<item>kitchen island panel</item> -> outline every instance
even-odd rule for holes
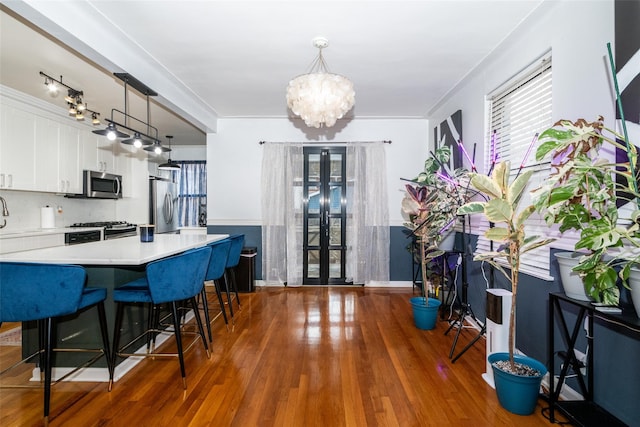
[[[145,276],[146,263],[183,252],[190,249],[204,246],[208,243],[224,239],[229,236],[224,234],[208,235],[196,235],[163,234],[154,236],[154,242],[142,243],[138,236],[80,244],[12,253],[0,256],[3,261],[56,263],[83,265],[87,273],[87,286],[107,288],[105,307],[110,340],[114,339],[115,304],[113,300],[113,290],[119,286]],[[95,309],[88,310],[59,319],[55,333],[59,348],[101,348],[102,344]],[[148,309],[141,303],[140,305],[127,307],[127,323],[123,329],[122,342],[126,342],[145,330]],[[23,346],[22,351],[24,356],[31,354],[38,348],[38,336],[35,322],[25,322],[23,326]],[[59,353],[55,356],[54,367],[70,367],[77,366],[87,359],[86,355],[70,353]],[[92,366],[106,369],[106,362],[102,359]]]

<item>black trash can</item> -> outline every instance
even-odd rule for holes
[[[240,260],[235,273],[236,274],[237,288],[238,292],[243,293],[254,292],[255,288],[255,267],[257,251],[257,247],[244,247],[241,252]]]

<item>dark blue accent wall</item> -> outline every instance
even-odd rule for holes
[[[390,281],[412,281],[412,258],[411,254],[407,248],[411,241],[403,231],[407,228],[396,226],[390,228]]]
[[[210,224],[207,228],[207,234],[244,234],[245,236],[244,247],[253,247],[257,248],[257,254],[255,260],[255,276],[256,280],[262,280],[262,267],[261,263],[262,257],[261,253],[262,251],[262,241],[261,226],[246,226],[224,225],[216,225],[212,226]]]

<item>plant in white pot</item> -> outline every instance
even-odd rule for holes
[[[496,225],[486,231],[485,236],[490,240],[496,242],[498,248],[493,251],[475,255],[474,260],[488,262],[511,283],[512,301],[509,317],[509,353],[496,353],[489,355],[489,362],[492,364],[496,389],[501,405],[508,410],[517,414],[526,415],[534,411],[538,396],[541,379],[546,372],[545,365],[531,358],[515,355],[515,323],[520,267],[522,254],[549,243],[553,240],[535,236],[525,236],[524,223],[536,209],[532,204],[521,209],[519,206],[533,171],[529,170],[516,177],[513,182],[509,182],[510,166],[509,162],[499,162],[490,176],[471,173],[471,186],[484,195],[485,201],[472,201],[459,208],[458,213],[462,215],[471,214],[484,214],[487,220]],[[517,386],[524,386],[524,390],[512,390]]]
[[[572,275],[579,279],[577,291],[568,287],[569,274],[561,271],[566,295],[576,299],[587,300],[591,299],[611,305],[617,305],[619,301],[618,275],[617,270],[620,260],[616,255],[625,243],[640,247],[633,237],[638,231],[638,224],[630,218],[620,218],[617,202],[623,197],[636,203],[637,193],[630,163],[636,161],[635,147],[627,143],[622,136],[604,126],[602,116],[590,123],[581,118],[575,122],[561,120],[540,135],[536,157],[538,161],[550,157],[554,171],[541,187],[532,192],[534,204],[549,225],[558,224],[560,232],[575,230],[579,233],[579,239],[575,245],[576,254],[567,253],[573,260]],[[628,151],[630,162],[616,163],[609,159],[614,153],[603,154],[606,147]],[[568,264],[567,255],[557,254],[561,269]],[[636,211],[631,217],[639,216]]]
[[[435,325],[435,318],[440,301],[428,296],[434,294],[434,289],[429,288],[431,282],[428,276],[428,263],[445,253],[439,245],[445,235],[452,233],[457,216],[457,209],[468,200],[467,192],[468,184],[467,171],[463,169],[457,169],[450,173],[443,165],[448,164],[451,152],[449,147],[441,147],[429,158],[425,162],[424,170],[415,178],[405,185],[405,196],[402,202],[402,209],[407,220],[404,224],[416,238],[421,263],[422,279],[422,297],[412,298],[415,320],[416,308],[421,309],[421,305],[431,307],[429,317],[433,313],[433,320],[425,323],[423,329],[432,329]]]

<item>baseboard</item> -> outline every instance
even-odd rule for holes
[[[562,386],[560,394],[560,400],[573,401],[580,400],[584,400],[584,397],[580,393],[573,389],[565,383]],[[542,385],[546,390],[550,390],[549,372],[546,373],[542,380]]]
[[[378,288],[413,288],[413,281],[384,281],[386,282],[378,281],[374,282],[366,283],[365,287]],[[255,280],[255,287],[284,287],[284,285],[277,283],[268,283],[263,280]]]

